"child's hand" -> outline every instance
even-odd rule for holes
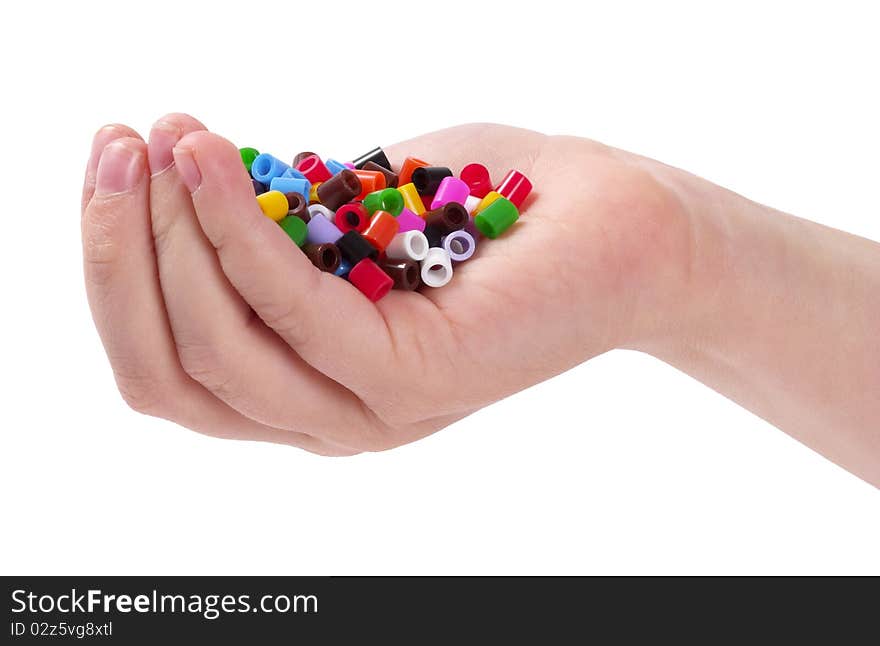
[[[155,124],[147,144],[125,126],[108,126],[97,133],[83,191],[83,234],[85,274],[91,308],[123,396],[133,408],[212,435],[287,443],[332,456],[385,449],[421,438],[490,403],[543,380],[613,347],[636,345],[662,332],[663,313],[683,292],[690,249],[689,225],[681,203],[642,159],[583,139],[556,137],[495,125],[468,125],[431,134],[385,149],[396,168],[407,154],[458,170],[471,160],[486,164],[497,182],[511,167],[523,171],[535,184],[519,222],[499,239],[479,241],[476,257],[457,266],[450,285],[417,293],[394,291],[375,305],[343,279],[319,272],[274,222],[262,215],[236,147],[186,115],[168,115]]]

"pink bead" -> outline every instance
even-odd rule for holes
[[[531,191],[532,189],[532,183],[521,172],[514,170],[510,170],[495,190],[497,192],[512,202],[518,209]]]
[[[422,232],[424,231],[426,224],[424,219],[406,207],[401,212],[397,217],[399,225],[398,233],[414,230]]]
[[[347,168],[351,170],[355,170],[356,168],[356,166],[351,162],[344,162],[343,165]]]
[[[459,178],[450,176],[444,178],[437,189],[431,204],[431,210],[437,209],[450,202],[458,203],[463,205],[470,193],[470,189],[469,185]]]

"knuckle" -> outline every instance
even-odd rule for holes
[[[115,377],[118,389],[125,403],[134,411],[142,414],[157,417],[168,417],[168,399],[163,395],[166,391],[164,385],[158,380],[147,375],[139,374],[127,374],[116,372]]]
[[[98,206],[91,207],[88,213],[83,230],[83,258],[87,279],[96,284],[104,284],[113,277],[113,265],[122,252],[116,231],[119,218],[119,214],[114,201],[110,200]]]
[[[233,372],[229,370],[220,345],[214,343],[186,340],[188,341],[176,341],[178,356],[184,372],[191,378],[223,399],[227,399],[233,394],[232,377]]]

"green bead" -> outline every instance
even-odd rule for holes
[[[513,223],[517,221],[519,214],[515,205],[508,199],[501,197],[494,201],[477,215],[474,220],[474,224],[479,231],[485,236],[491,239],[496,238],[506,231]]]
[[[376,210],[382,210],[390,213],[396,217],[401,213],[404,207],[404,199],[400,191],[395,188],[387,188],[382,190],[373,192],[366,195],[363,200],[363,204],[371,216]]]
[[[251,166],[255,158],[260,154],[258,150],[254,148],[247,147],[239,149],[242,160],[244,165],[248,172],[252,171],[251,170]]]
[[[290,215],[280,220],[279,225],[296,244],[301,247],[305,244],[307,235],[307,226],[304,220],[297,216]]]

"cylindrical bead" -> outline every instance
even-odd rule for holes
[[[308,180],[313,183],[326,181],[331,178],[331,174],[323,162],[317,154],[313,154],[302,159],[297,163],[296,168],[305,175]]]
[[[310,151],[304,151],[297,154],[293,159],[291,166],[295,168],[298,166],[299,162],[308,157],[317,154]]]
[[[515,170],[510,170],[495,190],[497,192],[512,202],[518,210],[532,189],[532,185],[529,179],[519,171]]]
[[[425,228],[426,224],[423,218],[417,215],[407,208],[403,208],[401,212],[397,217],[399,228],[399,232],[404,232],[412,230],[423,232]]]
[[[362,169],[365,170],[381,172],[386,177],[386,187],[390,187],[393,188],[398,186],[398,175],[392,171],[389,167],[384,167],[372,161],[368,161],[363,165]]]
[[[422,216],[426,210],[419,194],[414,184],[410,182],[399,186],[397,190],[399,191],[403,198],[404,202],[404,207],[410,210],[417,215]]]
[[[365,258],[352,267],[348,276],[349,281],[363,293],[372,301],[377,301],[383,297],[390,291],[393,286],[393,280],[371,259]]]
[[[495,191],[491,191],[485,195],[472,212],[472,215],[475,216],[490,205],[496,200],[502,197],[500,194]]]
[[[469,195],[464,204],[466,210],[469,214],[473,214],[473,213],[482,200],[482,198],[473,195]]]
[[[335,213],[322,204],[313,204],[309,205],[308,209],[310,216],[315,217],[317,216],[326,218],[328,221],[333,222],[335,221]]]
[[[341,255],[339,249],[332,243],[311,244],[311,243],[306,245],[302,248],[313,264],[322,271],[333,273],[338,268],[341,261]]]
[[[355,230],[350,230],[345,233],[336,243],[343,257],[352,266],[356,265],[360,261],[365,258],[371,258],[375,260],[378,256],[378,250],[359,232]]]
[[[373,192],[366,195],[363,200],[363,204],[371,215],[375,212],[380,210],[389,212],[396,217],[404,207],[404,200],[402,194],[395,188],[386,188],[379,191]]]
[[[451,169],[444,167],[430,167],[426,166],[415,169],[412,174],[411,179],[419,194],[423,196],[435,194],[442,180],[453,175]]]
[[[465,261],[472,257],[476,249],[476,243],[474,238],[467,232],[463,230],[459,230],[451,233],[442,238],[441,245],[448,253],[452,261],[459,262]]]
[[[287,216],[288,208],[288,204],[287,199],[284,194],[278,191],[270,190],[256,197],[258,204],[265,215],[273,220],[277,222]]]
[[[429,250],[428,240],[422,232],[416,231],[408,231],[403,233],[397,233],[385,248],[385,256],[391,259],[407,259],[415,261],[420,261],[424,259]]]
[[[305,175],[294,167],[288,167],[281,176],[281,177],[285,178],[289,178],[306,179]]]
[[[344,163],[343,163],[333,159],[325,159],[325,165],[331,174],[335,175],[348,168]]]
[[[253,159],[250,171],[253,178],[264,184],[269,185],[272,179],[281,176],[289,166],[289,165],[267,153],[262,153]]]
[[[269,185],[270,190],[275,190],[283,193],[296,192],[302,194],[307,201],[310,194],[310,185],[309,180],[289,177],[287,178],[281,177],[277,177],[272,179]]]
[[[469,186],[462,180],[451,176],[447,176],[441,181],[434,195],[431,205],[432,210],[451,202],[458,203],[463,205],[469,195]]]
[[[353,160],[353,163],[356,169],[362,169],[366,163],[371,161],[387,169],[391,169],[391,165],[384,152],[380,147],[378,147]]]
[[[509,228],[518,219],[519,215],[517,208],[511,201],[504,197],[500,197],[494,201],[477,215],[474,220],[475,226],[482,234],[491,239],[496,238]]]
[[[342,232],[327,218],[316,214],[310,208],[310,212],[312,216],[307,225],[308,232],[307,241],[311,244],[335,243],[342,236]]]
[[[368,226],[363,235],[374,247],[380,251],[384,250],[398,232],[399,226],[395,217],[390,212],[379,210],[374,213]]]
[[[406,157],[398,174],[398,187],[411,182],[411,177],[412,173],[416,168],[429,166],[429,163],[414,157]]]
[[[321,203],[320,199],[319,199],[317,190],[324,182],[319,182],[311,184],[310,188],[309,197],[309,203]]]
[[[279,222],[279,225],[296,244],[301,247],[305,244],[307,237],[307,225],[300,217],[292,215],[288,215]]]
[[[418,288],[421,283],[420,268],[417,262],[410,260],[395,260],[383,263],[382,266],[383,271],[390,276],[393,281],[393,288],[408,291],[412,291]]]
[[[468,186],[470,195],[480,198],[484,197],[493,188],[490,175],[488,170],[484,165],[477,163],[471,163],[463,167],[459,176]]]
[[[342,205],[337,209],[334,221],[336,225],[343,234],[351,230],[362,232],[366,230],[370,220],[369,214],[363,204],[352,202]]]
[[[308,211],[308,205],[307,201],[303,195],[297,192],[291,192],[284,194],[288,202],[288,215],[294,215],[301,218],[306,222],[310,219],[310,215]]]
[[[354,172],[344,168],[342,171],[323,182],[318,186],[317,193],[320,203],[332,210],[336,210],[341,206],[355,199],[361,193],[361,184],[359,178]]]
[[[420,270],[422,282],[429,287],[441,287],[447,284],[451,280],[453,273],[451,261],[448,252],[444,249],[439,247],[435,247],[430,249],[425,259],[420,262]]]
[[[463,205],[456,202],[449,202],[440,207],[430,211],[425,214],[426,225],[429,227],[435,227],[445,234],[455,230],[459,230],[464,228],[468,222],[469,216]]]
[[[250,172],[253,161],[260,154],[258,150],[254,148],[248,147],[244,147],[239,149],[240,155],[243,163],[246,169]]]
[[[383,174],[377,171],[359,170],[354,171],[361,184],[361,191],[356,198],[362,200],[368,194],[385,188],[385,178]]]
[[[345,258],[342,258],[338,267],[333,273],[337,276],[346,277],[350,271],[352,266]]]

